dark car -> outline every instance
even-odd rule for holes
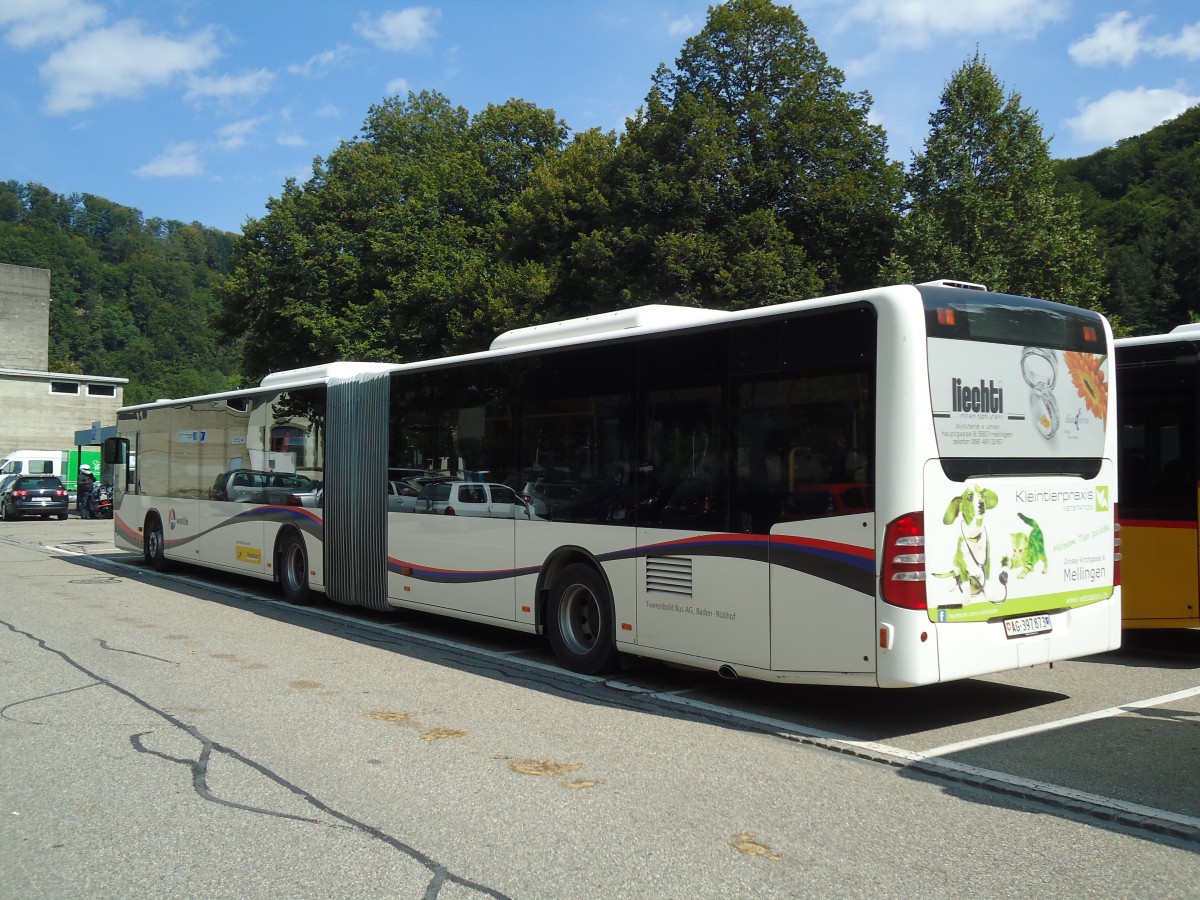
[[[628,483],[620,488],[613,498],[607,513],[607,522],[631,525],[656,525],[660,523],[662,511],[680,484],[680,480],[671,480],[658,484],[651,483],[636,485]]]
[[[69,494],[59,478],[47,475],[25,475],[18,477],[7,489],[0,504],[0,519],[18,518],[28,515],[38,515],[45,519],[55,514],[60,519],[68,518]]]
[[[4,516],[3,515],[2,505],[7,502],[7,492],[20,476],[19,472],[14,474],[0,475],[0,517]]]
[[[836,484],[815,484],[805,485],[784,497],[781,502],[780,521],[790,521],[853,514],[874,509],[873,486],[868,484],[840,483]]]

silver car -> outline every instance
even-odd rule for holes
[[[435,482],[425,485],[416,499],[415,512],[443,515],[517,519],[530,519],[536,517],[525,502],[507,485],[492,483],[447,480]]]

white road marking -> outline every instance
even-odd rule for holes
[[[950,744],[924,751],[926,756],[945,756],[987,745],[1096,720],[1113,717],[1121,714],[1164,705],[1171,702],[1200,695],[1200,686],[1152,698],[1129,703],[1080,715]]]

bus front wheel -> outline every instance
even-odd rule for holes
[[[547,614],[547,628],[552,649],[560,663],[570,670],[584,674],[598,674],[616,669],[619,658],[615,643],[614,613],[612,601],[604,581],[596,570],[581,562],[566,566],[552,581]]]
[[[160,517],[156,514],[151,514],[146,521],[144,529],[144,556],[148,564],[157,571],[164,572],[169,569],[169,563],[165,556],[165,542],[163,528]]]
[[[299,605],[308,603],[310,595],[307,552],[303,538],[295,532],[290,532],[282,540],[278,554],[278,569],[280,586],[284,598],[289,602]]]

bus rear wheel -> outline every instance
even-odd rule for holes
[[[586,564],[575,563],[565,567],[552,581],[547,614],[547,628],[552,649],[560,663],[567,669],[584,674],[599,674],[615,670],[620,659],[616,650],[613,603],[604,581],[596,570]]]
[[[281,541],[277,557],[280,588],[284,597],[288,602],[299,605],[308,604],[311,593],[308,577],[308,563],[306,547],[302,537],[294,532],[289,532]]]

